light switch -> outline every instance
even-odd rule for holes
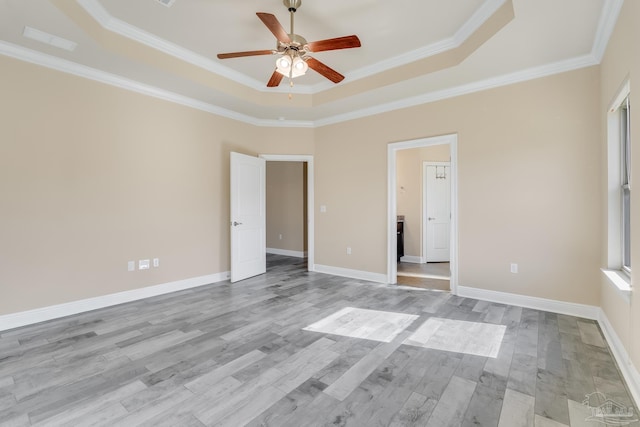
[[[320,208],[320,212],[322,213],[326,213],[327,209],[326,205],[321,205]]]
[[[139,270],[143,270],[151,268],[150,267],[150,260],[148,259],[144,260],[139,260]]]

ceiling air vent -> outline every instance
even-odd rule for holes
[[[159,3],[167,7],[171,7],[174,4],[175,0],[155,0]]]
[[[51,45],[52,46],[69,51],[74,51],[77,46],[77,43],[49,33],[27,26],[25,26],[23,32],[23,36],[27,38]]]

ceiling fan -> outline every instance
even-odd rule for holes
[[[276,49],[238,52],[217,54],[218,59],[225,59],[241,57],[265,55],[277,55],[281,56],[276,60],[276,68],[267,84],[267,87],[277,87],[285,76],[290,78],[291,85],[293,85],[292,79],[305,74],[309,67],[335,83],[342,82],[344,76],[313,57],[309,56],[310,53],[325,51],[361,47],[360,39],[355,35],[341,37],[310,42],[294,32],[294,14],[301,5],[302,0],[282,0],[290,13],[290,22],[291,30],[288,34],[273,14],[258,12],[257,15],[269,30],[273,33],[277,40]]]

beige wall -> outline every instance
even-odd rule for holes
[[[258,128],[196,110],[50,70],[1,56],[0,109],[0,213],[0,315],[225,271],[229,269],[229,152],[288,154],[312,154],[313,130],[292,128],[285,133],[278,129]],[[127,272],[127,261],[160,257],[160,267],[146,271]]]
[[[606,138],[606,116],[608,107],[626,79],[631,81],[631,100],[634,105],[631,109],[632,150],[631,148],[632,181],[636,181],[640,175],[640,110],[638,106],[637,85],[640,80],[640,58],[637,41],[640,37],[640,29],[638,25],[640,18],[640,1],[625,1],[619,18],[611,38],[601,65],[601,100],[599,111],[599,118],[602,122],[601,143],[601,187],[606,188],[607,145]],[[603,280],[602,285],[602,308],[622,341],[636,368],[640,369],[640,296],[637,291],[632,294],[631,304],[626,303],[617,293],[612,286]],[[631,199],[631,215],[632,219],[631,232],[631,262],[633,270],[640,268],[640,228],[635,220],[640,212],[640,198],[634,194]],[[601,226],[605,243],[607,230],[606,219],[607,193],[602,191],[600,205],[604,216]],[[607,267],[607,257],[606,246],[601,246],[601,267]],[[632,279],[632,288],[636,287],[637,281],[634,275]],[[638,187],[631,182],[632,188]]]
[[[397,214],[405,216],[404,231],[404,252],[406,256],[420,257],[424,256],[421,240],[423,230],[422,217],[423,185],[423,162],[448,162],[450,158],[450,150],[447,144],[427,147],[399,150],[396,155],[397,185]]]
[[[459,279],[461,285],[559,300],[598,305],[601,296],[599,275],[602,217],[600,191],[601,169],[599,67],[594,67],[312,130],[259,128],[10,59],[0,58],[3,78],[0,82],[2,127],[0,131],[0,209],[3,221],[0,225],[1,287],[0,314],[9,313],[229,270],[228,246],[229,152],[315,155],[315,264],[386,274],[387,226],[387,147],[389,143],[452,133],[458,133],[459,193]],[[147,271],[126,272],[127,260],[160,257],[161,267]],[[509,274],[509,263],[518,262],[520,274]]]
[[[599,263],[601,242],[600,179],[599,69],[593,67],[575,71],[317,129],[315,141],[316,176],[316,205],[326,204],[328,212],[316,214],[316,264],[387,274],[387,147],[388,143],[454,133],[458,133],[459,198],[459,285],[585,304],[599,305]],[[509,273],[510,263],[519,263],[519,274]],[[352,255],[345,255],[345,246],[353,247]]]
[[[266,199],[267,221],[266,240],[267,248],[286,250],[302,253],[306,251],[306,196],[305,163],[299,162],[268,161],[266,167],[266,176],[267,186]]]

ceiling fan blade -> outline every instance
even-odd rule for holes
[[[361,43],[359,39],[356,35],[351,35],[337,38],[322,40],[308,43],[308,46],[311,52],[316,52],[360,47]]]
[[[225,59],[241,57],[255,56],[264,55],[269,55],[274,54],[274,50],[260,50],[256,51],[246,51],[242,52],[224,53],[216,55],[220,59]]]
[[[281,82],[284,76],[276,70],[272,75],[270,79],[267,84],[267,87],[278,87]]]
[[[323,63],[319,61],[314,58],[307,58],[306,62],[309,67],[325,77],[335,83],[341,82],[344,78],[344,76],[329,67]]]
[[[258,12],[257,15],[261,20],[274,35],[277,40],[283,43],[290,43],[292,42],[288,34],[273,14]]]

